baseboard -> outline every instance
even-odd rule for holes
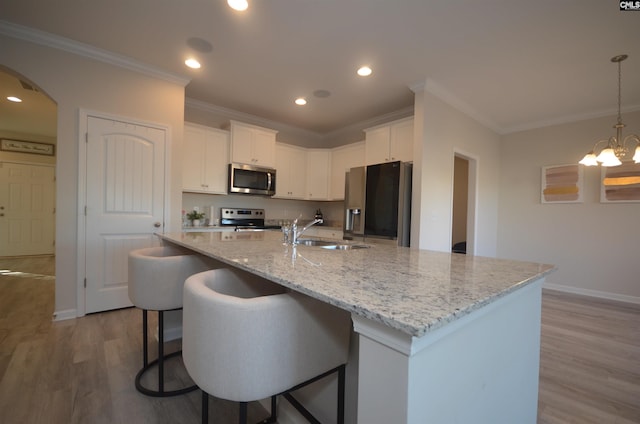
[[[635,304],[640,304],[640,297],[607,292],[589,289],[580,288],[564,285],[545,282],[543,284],[543,289],[546,289],[575,294],[597,298],[617,301]]]
[[[73,319],[77,318],[77,310],[75,309],[67,309],[69,310],[56,311],[54,312],[52,321],[61,321],[66,320]]]

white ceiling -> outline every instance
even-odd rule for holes
[[[249,9],[242,14],[227,8],[225,0],[9,0],[0,7],[0,19],[33,28],[104,49],[190,79],[186,89],[186,97],[323,134],[413,105],[413,93],[410,88],[425,82],[427,88],[500,133],[612,113],[617,108],[617,67],[608,59],[623,52],[630,56],[623,64],[623,110],[640,110],[640,12],[619,11],[619,2],[611,0],[251,0]],[[205,54],[189,46],[187,39],[194,37],[208,41],[213,49]],[[200,70],[188,70],[182,62],[192,54],[204,64]],[[362,64],[369,64],[375,72],[368,78],[356,77],[355,70]],[[319,88],[333,93],[329,98],[315,98],[312,93]],[[294,106],[293,99],[303,95],[310,101],[305,107]]]

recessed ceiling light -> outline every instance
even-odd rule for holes
[[[307,103],[306,99],[301,97],[302,98],[297,98],[294,103],[300,106],[306,105]]]
[[[368,76],[372,74],[372,70],[371,68],[367,66],[363,66],[357,70],[357,74],[361,76]]]
[[[202,66],[201,65],[196,59],[192,58],[185,60],[186,67],[187,66],[193,69],[198,69]]]
[[[248,1],[246,0],[227,0],[228,5],[233,9],[239,11],[243,11],[247,9],[248,7]]]
[[[6,98],[8,99],[6,100],[12,101],[10,102],[14,102],[18,103],[23,101],[19,98],[14,96],[10,96]]]

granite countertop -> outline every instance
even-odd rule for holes
[[[183,246],[231,265],[261,276],[282,285],[356,314],[384,324],[415,337],[419,337],[490,303],[505,295],[545,276],[555,269],[552,265],[421,250],[377,244],[369,248],[338,251],[302,245],[295,248],[283,245],[281,232],[198,232],[158,234],[163,240]]]

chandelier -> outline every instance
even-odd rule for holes
[[[621,62],[627,59],[628,55],[619,55],[611,58],[611,62],[618,63],[618,108],[617,123],[612,127],[616,129],[616,136],[597,141],[593,148],[579,163],[588,166],[594,166],[600,164],[606,167],[621,165],[621,160],[628,154],[629,150],[628,146],[635,142],[636,146],[635,153],[632,159],[636,163],[640,163],[640,136],[633,134],[629,135],[624,138],[622,136],[622,131],[625,126],[622,121],[621,114]],[[596,152],[597,147],[602,144],[607,144],[596,157]]]

